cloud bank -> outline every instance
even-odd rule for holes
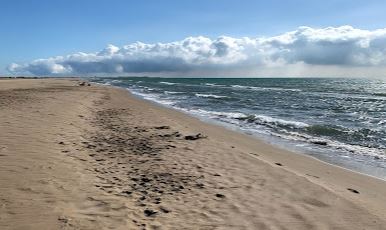
[[[21,64],[14,63],[8,66],[8,71],[15,74],[52,75],[80,75],[103,74],[117,75],[121,74],[186,75],[204,74],[213,75],[228,75],[237,74],[254,75],[259,74],[274,75],[282,74],[301,75],[356,74],[361,73],[366,74],[379,73],[386,69],[386,28],[372,31],[359,29],[349,26],[319,28],[301,27],[295,30],[273,37],[263,37],[251,38],[247,37],[237,38],[223,36],[213,39],[201,36],[197,37],[189,37],[180,41],[165,43],[148,44],[137,42],[121,47],[110,45],[98,52],[92,53],[77,53],[69,55],[35,60],[29,63]]]

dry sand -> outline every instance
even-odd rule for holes
[[[386,229],[386,182],[324,163],[312,158],[278,149],[248,136],[206,123],[182,113],[155,105],[131,96],[124,90],[101,86],[79,86],[78,80],[56,79],[32,80],[21,79],[17,80],[0,80],[0,229],[171,229]],[[198,132],[207,137],[192,140]]]

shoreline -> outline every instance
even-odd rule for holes
[[[104,86],[126,91],[130,96],[150,105],[181,114],[181,116],[187,116],[198,121],[195,122],[203,123],[215,129],[222,129],[231,135],[233,134],[246,139],[256,146],[264,146],[264,147],[268,153],[264,153],[260,152],[259,156],[248,154],[249,157],[252,157],[258,160],[262,160],[274,166],[274,161],[280,161],[281,158],[287,160],[289,158],[293,158],[285,169],[299,176],[307,176],[307,171],[316,174],[321,174],[320,170],[321,168],[327,172],[331,169],[335,172],[339,171],[340,178],[335,180],[339,181],[344,179],[345,175],[353,174],[354,177],[358,176],[356,184],[360,187],[360,183],[364,182],[368,179],[374,180],[375,183],[384,183],[385,188],[386,190],[386,180],[370,175],[324,161],[308,154],[286,150],[280,146],[268,142],[255,136],[244,133],[240,130],[236,130],[210,121],[206,121],[198,117],[183,111],[162,105],[156,102],[144,99],[137,95],[133,94],[126,88],[114,86]],[[326,188],[335,190],[337,188],[332,188],[329,186],[339,186],[334,179],[322,180],[313,180],[316,179],[321,179],[312,176],[308,176],[307,179],[321,186],[326,186]],[[310,166],[301,166],[295,163],[297,160],[306,162],[310,164]],[[318,165],[315,170],[312,168],[316,165]],[[344,190],[343,186],[341,186],[340,190]],[[274,153],[274,155],[269,155],[270,153]],[[386,212],[384,216],[386,218]]]
[[[190,95],[189,87],[200,87],[192,89],[197,91],[204,90],[214,90],[220,95],[225,95],[222,88],[232,88],[231,83],[223,83],[212,89],[212,85],[204,82],[210,82],[205,80],[202,84],[198,82],[185,82],[175,79],[164,83],[159,80],[150,81],[139,79],[137,85],[137,79],[129,79],[110,80],[102,78],[94,81],[129,89],[134,96],[151,101],[156,102],[156,104],[181,111],[191,116],[197,117],[204,122],[214,123],[232,130],[255,136],[259,139],[283,149],[302,154],[309,155],[323,161],[354,171],[384,180],[386,180],[385,160],[385,156],[381,147],[377,148],[367,147],[366,143],[359,141],[355,143],[350,143],[351,134],[344,138],[341,134],[331,134],[318,136],[318,134],[308,134],[315,132],[321,132],[319,129],[335,130],[337,132],[345,132],[349,130],[356,135],[362,135],[361,131],[356,131],[356,128],[349,128],[342,125],[343,129],[337,128],[332,128],[323,120],[319,120],[314,123],[306,117],[303,124],[299,117],[291,119],[284,118],[279,115],[264,115],[265,113],[254,113],[253,109],[249,110],[242,106],[238,107],[230,102],[219,100],[212,99],[204,100],[194,95]],[[308,126],[310,128],[295,128],[292,133],[292,127],[288,128],[283,122],[288,122],[291,124]],[[177,91],[187,90],[187,92],[175,92],[167,93],[174,90],[168,86],[163,85],[175,84],[180,85]],[[382,136],[373,137],[373,139],[367,138],[370,143],[382,143]],[[360,123],[352,123],[353,127],[358,126],[358,130],[364,130]],[[236,101],[242,97],[237,96],[228,96]],[[250,113],[252,118],[246,122],[244,116],[249,116]],[[227,109],[230,103],[229,107],[236,108],[234,111]],[[219,104],[219,108],[216,107],[217,100]],[[280,131],[281,124],[285,125]],[[206,86],[209,85],[210,88],[201,88]],[[336,140],[332,135],[337,135]],[[261,115],[268,118],[260,118]],[[340,127],[338,123],[334,126]],[[320,131],[312,131],[315,129]],[[268,119],[267,124],[265,119]],[[345,142],[346,139],[350,141]]]
[[[2,81],[0,87],[0,112],[3,119],[0,123],[0,128],[5,131],[0,134],[0,171],[0,199],[4,205],[0,209],[0,228],[5,229],[28,229],[31,225],[40,229],[151,229],[188,228],[194,226],[201,229],[337,229],[382,229],[386,222],[386,199],[383,195],[386,191],[385,181],[332,165],[309,156],[283,150],[248,135],[233,131],[214,124],[208,124],[193,116],[133,96],[125,89],[100,85],[79,86],[79,81],[74,79],[45,79],[29,80],[20,79]]]
[[[175,111],[197,119],[202,122],[223,128],[224,128],[230,131],[239,133],[243,135],[251,137],[256,140],[272,146],[280,151],[286,151],[290,152],[294,154],[305,156],[321,162],[331,166],[337,167],[351,172],[366,176],[386,182],[386,177],[385,179],[363,172],[352,169],[348,166],[345,167],[343,163],[341,165],[332,163],[327,160],[324,160],[310,154],[306,154],[306,150],[300,151],[296,151],[296,149],[287,150],[284,148],[294,143],[287,143],[284,145],[275,140],[272,142],[266,141],[270,138],[265,139],[257,135],[253,134],[248,134],[243,130],[235,126],[228,125],[219,121],[209,119],[211,118],[202,117],[195,115],[183,110],[159,103],[158,102],[146,99],[139,95],[137,95],[131,92],[130,89],[118,86],[100,84],[101,86],[110,87],[127,90],[130,96],[137,98],[137,99],[146,101],[155,106],[161,107]]]

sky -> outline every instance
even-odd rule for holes
[[[191,76],[369,76],[386,77],[386,1],[328,0],[256,1],[248,0],[132,0],[0,0],[0,75],[120,75]]]

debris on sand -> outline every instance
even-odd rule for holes
[[[221,198],[225,198],[225,195],[217,193],[216,196],[216,197]]]
[[[80,86],[91,86],[91,84],[87,82],[83,81],[84,82],[80,82],[79,85]]]
[[[148,209],[144,210],[144,212],[145,216],[149,217],[153,216],[157,214],[157,211],[154,211],[150,209]]]
[[[162,130],[163,129],[170,129],[170,126],[157,126],[159,127],[154,127],[154,129]]]
[[[188,135],[183,138],[186,140],[197,140],[203,138],[207,138],[207,136],[205,136],[200,133],[199,133],[195,135]]]
[[[351,188],[347,188],[348,191],[358,194],[361,193],[359,191]]]

